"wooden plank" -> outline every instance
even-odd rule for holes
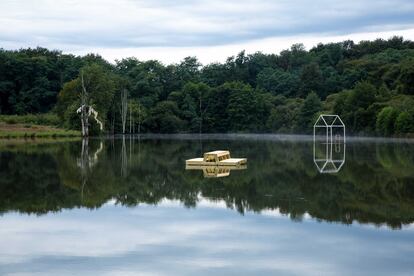
[[[218,162],[219,165],[228,166],[239,165],[248,163],[246,158],[231,158],[229,159],[223,160]]]
[[[245,164],[241,164],[239,165],[231,166],[211,165],[186,165],[185,169],[188,170],[203,170],[209,168],[229,169],[232,170],[243,170],[247,168],[247,165]]]

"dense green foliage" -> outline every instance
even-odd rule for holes
[[[161,132],[165,133],[184,132],[261,132],[310,133],[313,119],[320,113],[336,113],[342,117],[349,131],[354,134],[403,135],[414,132],[414,43],[397,36],[387,40],[363,41],[356,44],[351,41],[318,45],[308,51],[299,43],[277,55],[259,53],[246,55],[244,51],[233,57],[229,57],[225,63],[213,63],[202,67],[195,57],[188,57],[178,64],[164,65],[157,60],[141,61],[134,58],[125,58],[111,65],[99,56],[91,55],[80,57],[40,48],[15,51],[0,50],[0,113],[5,114],[18,114],[54,112],[60,116],[61,125],[78,130],[80,126],[79,116],[75,111],[80,105],[79,94],[81,90],[79,73],[82,69],[88,81],[87,89],[91,96],[90,102],[99,113],[100,120],[104,122],[106,132],[120,133],[121,127],[121,91],[128,90],[128,105],[131,112],[127,117],[128,132]]]

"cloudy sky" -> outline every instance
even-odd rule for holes
[[[91,52],[100,54],[111,61],[132,55],[142,60],[158,59],[166,63],[177,62],[186,56],[195,55],[205,64],[216,61],[224,61],[227,56],[233,55],[244,49],[249,53],[260,51],[267,53],[277,53],[294,43],[303,42],[308,49],[319,42],[341,41],[347,39],[358,41],[363,39],[388,38],[394,35],[401,35],[408,39],[414,39],[414,0],[351,0],[343,1],[321,0],[222,0],[154,0],[150,1],[131,0],[0,0],[0,48],[11,49],[39,46],[62,50],[66,53],[83,54]]]

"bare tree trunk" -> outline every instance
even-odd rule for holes
[[[141,115],[140,102],[138,105],[138,134],[140,134],[141,119]]]
[[[121,113],[122,129],[122,133],[125,134],[126,121],[127,115],[127,92],[125,89],[122,91],[121,98]]]
[[[85,136],[88,137],[89,135],[89,114],[88,114],[89,112],[89,107],[85,107],[85,109],[88,109],[88,111],[85,112],[85,118],[84,116],[85,124]]]
[[[111,129],[112,135],[114,135],[114,131],[115,119],[115,115],[114,113],[111,124]]]
[[[82,136],[85,137],[86,137],[85,132],[85,128],[84,117],[83,104],[81,107],[81,120],[82,132]]]
[[[199,110],[200,114],[199,127],[199,134],[203,133],[202,132],[202,123],[203,119],[202,108],[202,98],[201,91],[199,91]]]
[[[129,133],[132,134],[132,113],[130,108],[129,114],[130,112],[130,116],[129,129]]]
[[[88,119],[89,114],[88,102],[88,94],[85,86],[84,79],[83,71],[80,72],[82,89],[81,98],[81,114],[82,132],[82,136],[84,137],[88,137],[89,133],[88,128],[89,128]]]

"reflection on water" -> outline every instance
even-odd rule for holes
[[[0,274],[82,275],[157,274],[236,274],[241,271],[247,274],[338,274],[349,275],[362,274],[385,275],[412,274],[414,251],[413,221],[414,215],[414,144],[374,142],[347,142],[347,163],[335,174],[322,174],[315,170],[312,140],[297,140],[287,141],[249,139],[217,140],[125,139],[91,140],[82,141],[9,145],[0,144]],[[213,169],[185,170],[185,160],[216,148],[227,148],[236,155],[248,158],[249,166],[241,170]]]
[[[313,160],[316,167],[320,173],[338,173],[341,169],[345,163],[346,151],[346,145],[344,139],[340,138],[339,136],[335,136],[335,140],[328,140],[327,142],[323,140],[319,140],[314,137],[313,144]]]
[[[230,176],[230,172],[233,170],[243,170],[247,169],[247,165],[243,164],[245,165],[229,166],[212,165],[206,166],[198,166],[192,165],[190,166],[186,165],[185,168],[187,170],[200,170],[203,172],[203,176],[206,178],[212,178],[225,177]]]
[[[277,210],[297,221],[306,214],[321,220],[349,224],[355,221],[363,223],[386,224],[394,229],[414,221],[414,144],[368,143],[352,143],[347,146],[347,166],[338,165],[342,170],[336,174],[320,175],[313,169],[312,154],[312,144],[305,142],[290,142],[235,140],[231,141],[204,141],[203,146],[206,150],[225,146],[238,155],[248,157],[250,165],[247,169],[235,171],[219,168],[208,169],[202,168],[204,176],[197,171],[185,171],[184,161],[198,153],[199,142],[191,140],[142,140],[116,139],[112,140],[93,140],[76,142],[3,147],[0,156],[0,209],[2,213],[12,211],[41,214],[79,206],[97,208],[112,198],[121,205],[132,206],[142,203],[154,204],[164,199],[180,200],[185,206],[197,206],[200,197],[211,200],[223,200],[229,208],[233,208],[242,213],[249,211]],[[329,145],[333,155],[336,145]],[[345,144],[339,150],[345,153]],[[219,176],[229,176],[212,179]]]

